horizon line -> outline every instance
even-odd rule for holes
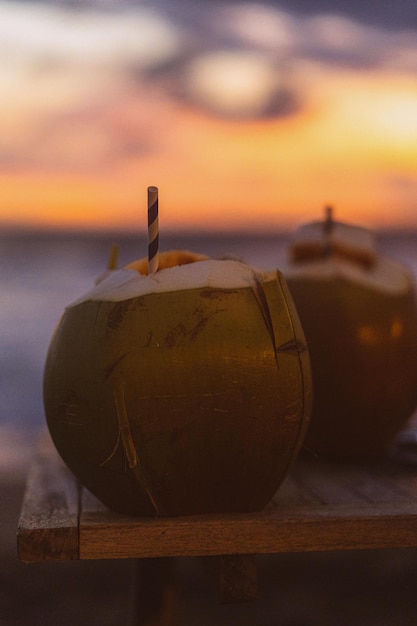
[[[29,225],[5,223],[0,224],[0,239],[17,236],[22,237],[41,236],[72,237],[93,237],[110,239],[120,237],[124,239],[147,238],[147,229],[141,228],[134,230],[126,228],[105,228],[62,226],[58,227],[51,225]],[[183,229],[172,227],[159,232],[160,239],[178,237],[182,236],[187,239],[192,237],[199,238],[215,237],[220,238],[241,237],[271,238],[279,236],[289,236],[297,230],[297,226],[293,227],[284,226],[273,229],[255,229],[246,227],[231,229],[206,228],[203,232],[199,227]],[[417,225],[401,226],[364,227],[378,235],[384,235],[413,236],[417,234]],[[352,226],[362,226],[352,222]]]

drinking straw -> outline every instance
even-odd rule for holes
[[[159,266],[159,236],[158,213],[158,188],[154,186],[149,186],[147,190],[148,194],[148,274],[156,272]]]
[[[331,206],[325,206],[325,219],[323,223],[324,242],[323,251],[323,257],[328,257],[332,254],[333,250],[333,246],[332,235],[334,230],[333,209]]]
[[[333,213],[333,207],[331,206],[326,206],[325,209],[325,215],[324,228],[325,234],[330,235],[332,231],[334,226]]]

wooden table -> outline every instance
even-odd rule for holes
[[[221,561],[220,581],[223,601],[245,600],[257,597],[256,554],[417,547],[417,470],[388,460],[358,464],[333,464],[320,461],[311,456],[301,456],[267,508],[259,513],[168,518],[134,518],[111,512],[84,489],[62,463],[50,440],[47,436],[42,442],[29,474],[18,527],[17,540],[19,558],[26,563],[53,560],[91,559],[137,559],[142,571],[137,605],[139,609],[134,622],[138,624],[177,624],[169,608],[172,574],[170,566],[173,557],[204,557],[218,555]]]

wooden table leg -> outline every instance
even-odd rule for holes
[[[170,558],[153,558],[134,560],[134,569],[131,608],[129,616],[129,626],[178,626],[179,622],[178,599],[174,579],[174,561]]]
[[[258,584],[256,555],[225,555],[221,557],[220,570],[221,602],[224,604],[246,602],[258,599]]]

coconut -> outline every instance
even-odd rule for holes
[[[305,444],[319,455],[334,458],[349,458],[382,455],[398,431],[402,429],[417,405],[417,307],[414,281],[407,268],[377,253],[373,234],[364,228],[333,221],[329,215],[327,220],[305,225],[296,233],[289,250],[289,264],[283,270],[298,311],[308,343],[312,367],[314,391],[314,403],[311,421]]]
[[[160,271],[147,276],[145,259],[108,273],[93,289],[66,308],[51,341],[44,370],[44,403],[47,422],[53,441],[67,465],[93,494],[110,508],[123,513],[147,516],[226,512],[247,512],[262,509],[275,493],[301,446],[311,410],[311,374],[304,336],[290,295],[280,272],[265,273],[236,260],[213,260],[189,252],[160,254]]]

